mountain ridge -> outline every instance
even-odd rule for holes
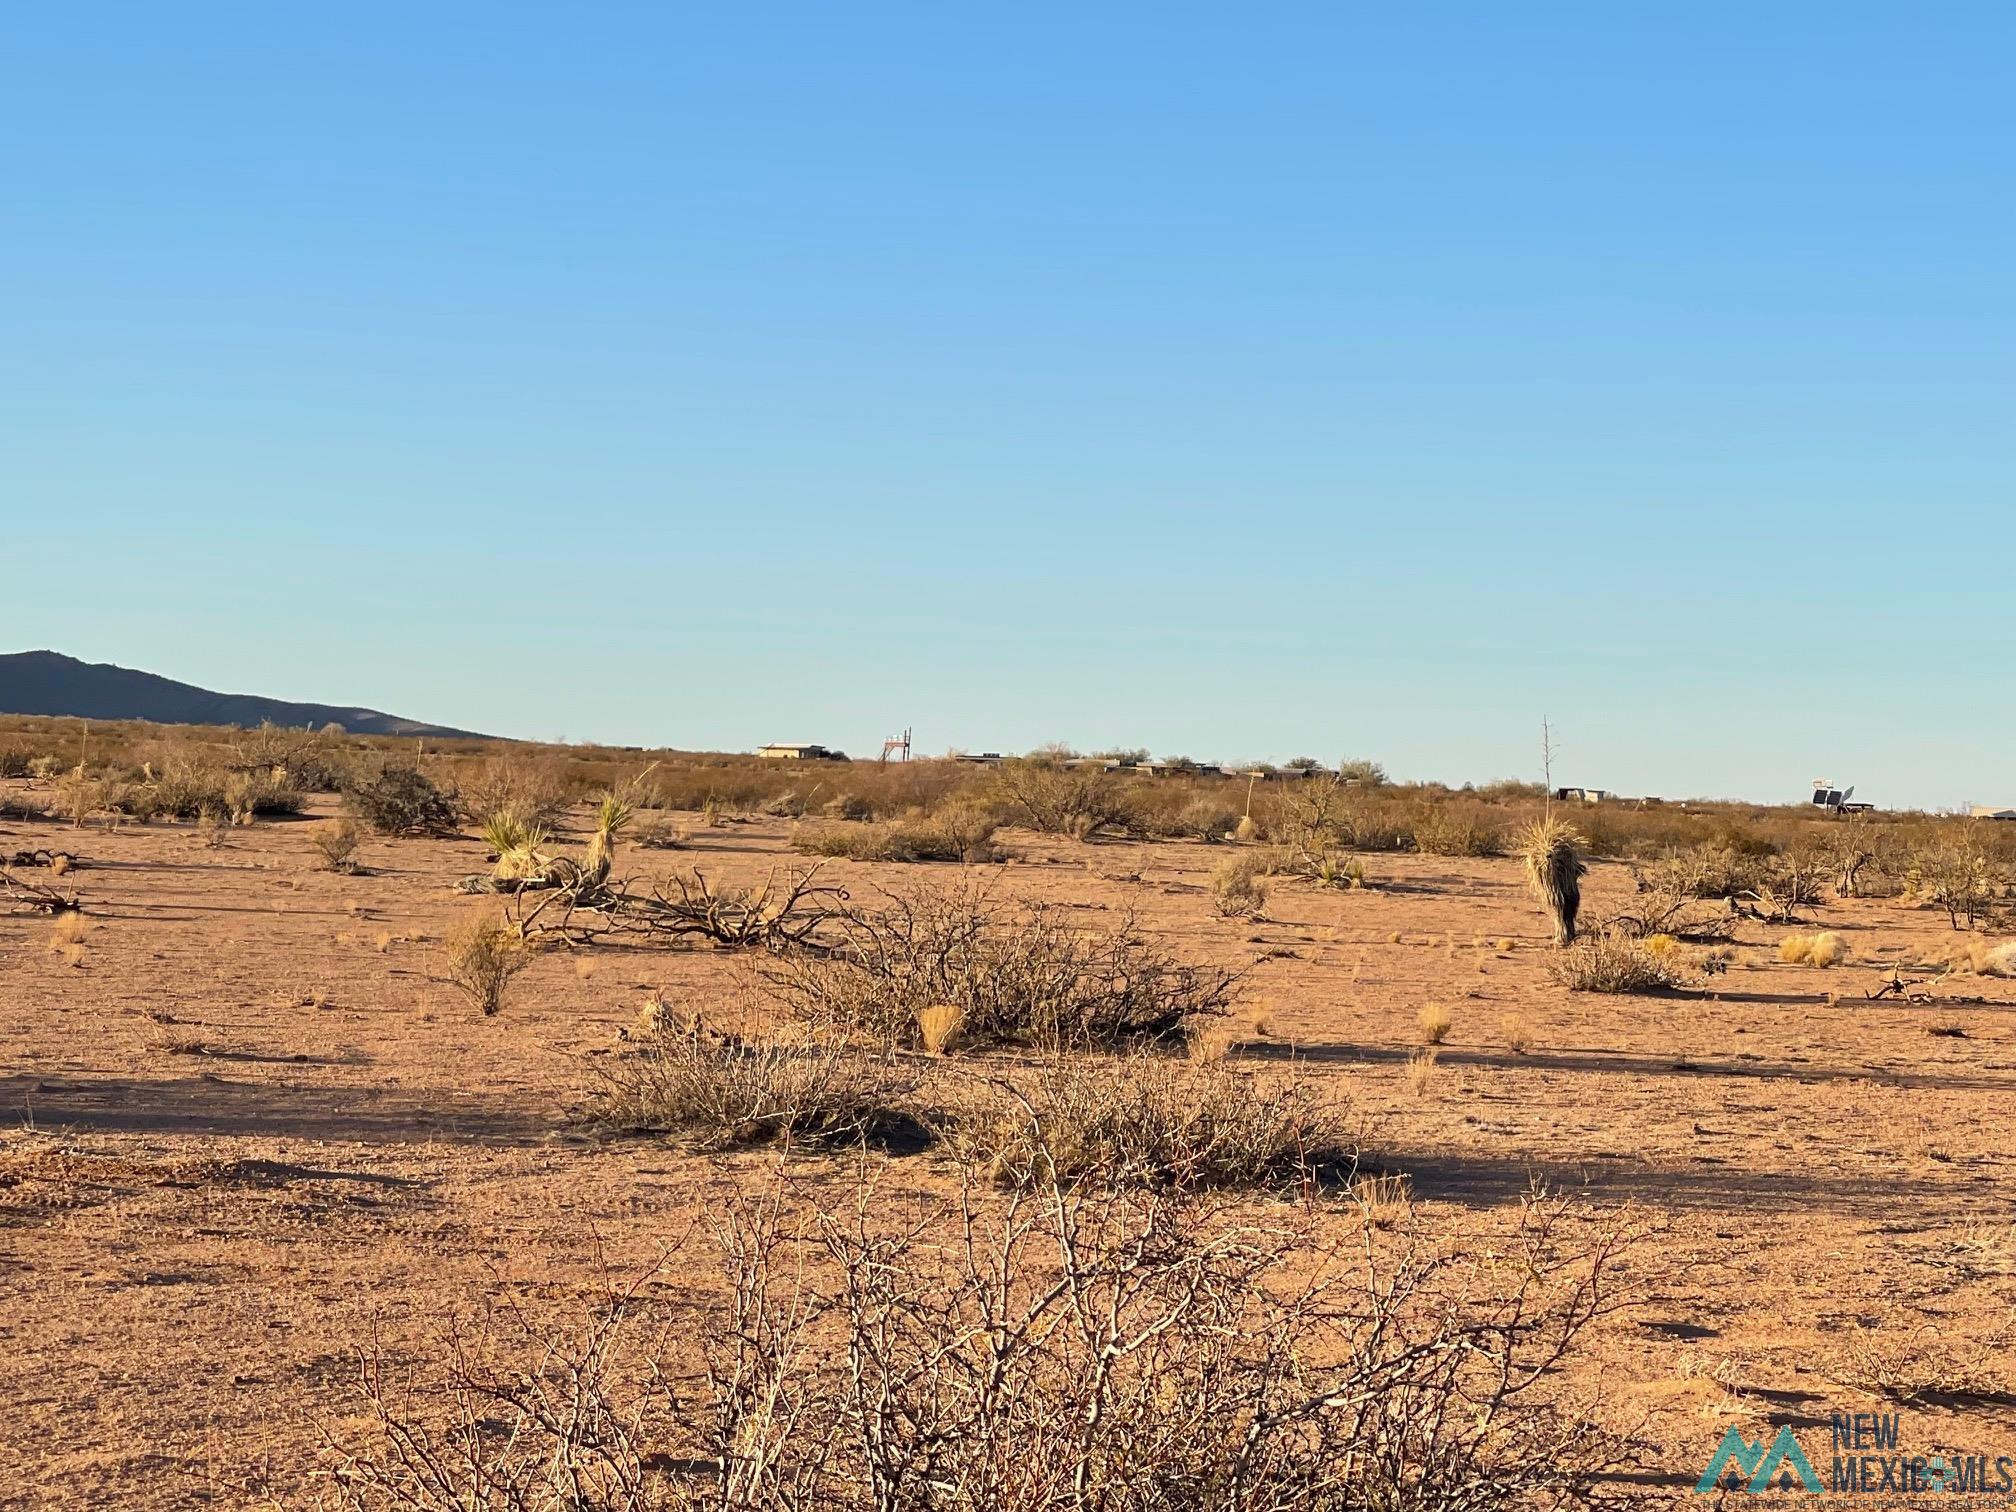
[[[250,728],[266,722],[292,727],[340,724],[348,733],[488,739],[479,733],[410,719],[369,708],[277,699],[249,694],[222,693],[155,674],[108,663],[93,663],[45,649],[0,654],[0,714],[76,717],[106,720],[139,720],[167,724],[223,725]]]

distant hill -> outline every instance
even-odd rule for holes
[[[222,725],[251,728],[268,721],[284,727],[319,727],[334,722],[353,734],[486,738],[471,732],[410,720],[371,709],[285,701],[249,695],[219,693],[148,673],[108,664],[91,664],[49,650],[0,654],[0,714],[68,716],[105,720],[142,720],[160,723]]]

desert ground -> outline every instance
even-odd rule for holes
[[[320,1504],[331,1437],[359,1428],[358,1348],[424,1352],[451,1316],[507,1293],[563,1310],[622,1274],[665,1263],[665,1285],[706,1286],[664,1256],[731,1195],[768,1179],[774,1150],[714,1154],[582,1126],[593,1073],[651,997],[745,1022],[766,1010],[747,960],[715,949],[613,946],[541,954],[488,1018],[441,980],[440,942],[462,917],[498,905],[453,889],[489,863],[477,839],[368,839],[359,876],[323,870],[308,841],[310,816],[233,828],[214,846],[190,823],[0,822],[0,849],[63,845],[88,927],[67,951],[45,915],[0,909],[0,1403],[0,1504],[9,1507],[300,1507]],[[1832,1412],[1902,1411],[1906,1442],[2015,1453],[2016,1158],[2008,1134],[2016,1061],[2016,983],[1954,975],[1912,1000],[1866,1000],[1888,961],[1948,948],[1945,915],[1888,901],[1838,901],[1814,913],[1852,952],[1832,969],[1779,961],[1780,927],[1741,923],[1729,971],[1698,986],[1648,996],[1572,993],[1549,979],[1547,926],[1514,859],[1370,856],[1363,890],[1279,884],[1259,921],[1219,916],[1206,885],[1227,848],[1180,842],[1074,841],[1010,829],[990,887],[1103,917],[1127,912],[1189,959],[1238,967],[1242,1031],[1231,1064],[1297,1068],[1362,1121],[1369,1158],[1412,1190],[1401,1225],[1488,1244],[1537,1179],[1636,1215],[1635,1300],[1600,1320],[1569,1374],[1635,1423],[1646,1463],[1617,1491],[1646,1500],[1685,1497],[1726,1428],[1825,1422]],[[697,865],[728,884],[805,862],[788,850],[789,819],[753,817],[711,828],[690,821],[684,848],[618,859],[639,872]],[[951,1160],[931,1148],[872,1156],[890,1190],[950,1191]],[[831,861],[823,874],[859,891],[941,881],[958,866]],[[1453,1021],[1433,1068],[1409,1072],[1425,1003],[1445,1004]],[[1587,883],[1589,918],[1627,906],[1630,873],[1598,861]],[[801,1180],[843,1186],[858,1154],[791,1156]],[[1347,1198],[1317,1196],[1340,1228],[1366,1221]]]

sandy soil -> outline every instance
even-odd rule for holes
[[[357,878],[319,871],[301,823],[239,829],[213,850],[187,825],[89,829],[0,824],[0,846],[71,844],[92,926],[77,964],[50,948],[47,921],[0,912],[0,1403],[0,1507],[312,1506],[320,1424],[349,1414],[355,1349],[375,1324],[392,1341],[425,1339],[445,1312],[516,1285],[565,1301],[609,1268],[647,1263],[723,1190],[761,1178],[763,1156],[696,1157],[648,1142],[588,1140],[569,1127],[589,1074],[649,992],[747,1008],[756,989],[734,959],[706,952],[600,950],[591,975],[556,954],[526,972],[503,1016],[483,1020],[435,977],[439,936],[472,904],[449,885],[484,862],[474,841],[368,842]],[[1224,852],[1192,844],[1077,846],[1016,834],[998,886],[1095,910],[1133,909],[1196,956],[1250,967],[1246,1000],[1272,1016],[1272,1036],[1244,1053],[1298,1056],[1372,1120],[1384,1164],[1410,1173],[1421,1223],[1459,1233],[1502,1223],[1536,1174],[1647,1210],[1657,1288],[1647,1303],[1609,1321],[1579,1369],[1646,1418],[1656,1496],[1688,1489],[1725,1429],[1891,1407],[1843,1382],[1850,1340],[1881,1337],[1899,1358],[1987,1351],[2016,1390],[2009,1339],[2016,1292],[2010,1097],[2016,1086],[2016,983],[1953,977],[1930,1003],[1864,1002],[1878,960],[1914,944],[1950,944],[1944,916],[1868,901],[1823,910],[1862,962],[1824,971],[1777,962],[1778,930],[1744,926],[1737,963],[1709,995],[1625,998],[1572,995],[1546,980],[1540,920],[1511,861],[1375,855],[1366,893],[1279,888],[1259,926],[1216,918],[1204,885]],[[2016,1397],[1989,1393],[1904,1403],[1906,1442],[2016,1453]],[[782,820],[699,831],[681,860],[746,879],[787,857]],[[1404,1075],[1420,1006],[1449,1005],[1455,1024],[1424,1094]],[[841,864],[847,881],[901,888],[939,868]],[[1629,874],[1606,864],[1591,876],[1590,915],[1623,907]],[[912,1156],[898,1180],[945,1181],[941,1162]],[[1508,1048],[1507,1014],[1524,1020],[1531,1048]]]

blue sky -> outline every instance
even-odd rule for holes
[[[1542,715],[1557,726],[1560,779],[1632,791],[1790,798],[1829,775],[1884,803],[2016,802],[2008,613],[2016,448],[2016,113],[2007,84],[2016,14],[2008,5],[929,6],[79,5],[16,7],[0,36],[0,650],[47,646],[235,691],[358,703],[498,733],[730,748],[801,738],[865,749],[908,722],[924,748],[1015,749],[1052,738],[1218,757],[1371,755],[1399,775],[1459,780],[1535,774]]]

